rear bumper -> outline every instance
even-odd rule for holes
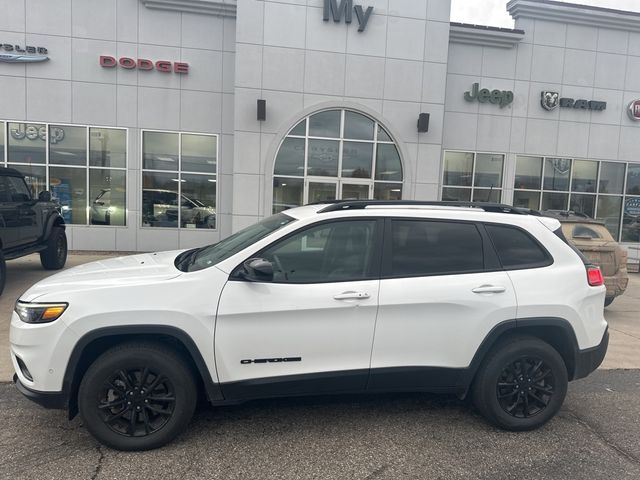
[[[575,370],[573,380],[584,378],[599,367],[604,359],[608,348],[609,337],[608,328],[605,331],[600,344],[594,347],[583,350],[579,350],[576,355],[576,359]]]
[[[55,409],[67,409],[67,400],[66,395],[62,392],[42,392],[30,389],[22,384],[16,374],[14,374],[13,381],[17,389],[26,397],[32,401],[46,408]]]

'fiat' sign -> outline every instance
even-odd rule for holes
[[[628,111],[629,116],[632,120],[639,121],[640,119],[640,100],[634,100],[629,104]]]
[[[114,68],[118,66],[125,69],[152,70],[156,70],[160,72],[167,73],[173,72],[180,74],[187,74],[189,70],[189,64],[182,62],[158,61],[154,62],[147,59],[135,59],[128,57],[122,57],[118,59],[112,56],[102,55],[99,60],[102,67],[109,68]]]

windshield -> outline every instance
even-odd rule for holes
[[[295,220],[295,219],[283,213],[280,213],[267,218],[238,232],[215,244],[200,249],[194,250],[191,257],[184,257],[178,262],[181,264],[187,263],[177,267],[184,271],[195,271],[210,267],[228,258]]]

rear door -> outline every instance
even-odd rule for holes
[[[363,390],[368,376],[378,297],[382,221],[375,219],[352,219],[325,222],[306,228],[278,241],[255,256],[266,259],[274,265],[274,277],[272,282],[249,282],[233,273],[222,291],[218,309],[215,338],[216,364],[225,399],[235,399],[281,395]]]
[[[516,297],[509,277],[500,267],[483,227],[473,223],[444,220],[413,219],[388,219],[385,229],[383,268],[380,290],[379,309],[372,355],[370,389],[451,387],[456,385],[462,369],[468,366],[481,343],[493,327],[501,322],[516,318]]]

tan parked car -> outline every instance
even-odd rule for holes
[[[616,242],[603,222],[579,213],[550,210],[541,213],[546,216],[552,216],[560,220],[565,237],[569,240],[593,263],[599,266],[603,272],[606,289],[605,307],[610,305],[616,297],[623,294],[627,287],[628,282],[627,261],[627,252]]]

